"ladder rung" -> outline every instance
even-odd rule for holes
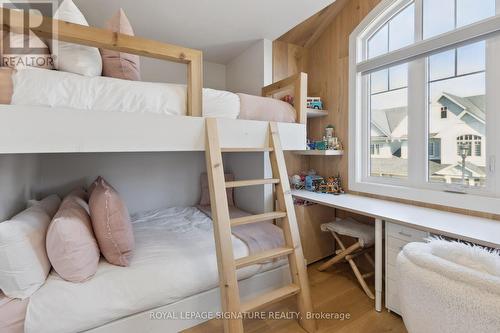
[[[291,254],[295,250],[292,248],[278,248],[269,250],[258,253],[254,255],[249,256],[238,259],[234,262],[237,269],[252,265],[254,264],[261,263],[267,260],[272,259]]]
[[[250,180],[232,181],[226,182],[226,188],[244,187],[249,186],[263,185],[270,184],[275,184],[279,183],[279,179],[275,179],[269,178],[271,179],[262,179]]]
[[[259,152],[270,152],[274,151],[274,149],[270,147],[265,147],[267,148],[221,148],[221,152],[226,153],[231,153],[240,152],[244,153]]]
[[[234,226],[253,223],[261,222],[266,221],[283,218],[287,216],[288,215],[284,212],[268,212],[270,213],[265,213],[261,214],[248,216],[237,218],[231,219],[231,225]]]
[[[242,312],[249,312],[276,302],[278,302],[284,299],[297,294],[300,292],[300,288],[294,284],[289,285],[272,291],[261,295],[249,301],[242,303],[241,308]]]

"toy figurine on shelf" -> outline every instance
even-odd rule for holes
[[[315,175],[309,175],[305,177],[305,188],[306,190],[315,192],[318,191],[319,186],[323,180],[323,177]]]
[[[333,125],[328,125],[325,129],[325,133],[324,140],[326,147],[327,150],[342,150],[342,146],[338,138],[339,137],[334,136],[334,131],[335,129]]]
[[[293,175],[290,180],[291,186],[296,190],[301,190],[305,188],[305,177],[301,177],[300,175]]]
[[[285,95],[285,96],[281,98],[281,100],[293,106],[294,106],[294,98],[290,95]]]
[[[323,104],[320,97],[308,97],[307,100],[307,108],[311,109],[322,110],[323,110]]]
[[[344,194],[345,192],[342,187],[341,178],[340,174],[339,173],[337,177],[333,177],[333,182],[332,187],[334,196],[335,195]]]

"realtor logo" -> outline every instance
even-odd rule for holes
[[[57,51],[57,41],[53,39],[57,27],[51,20],[57,7],[57,1],[46,0],[42,1],[31,0],[31,1],[20,0],[14,1],[4,0],[0,0],[0,18],[3,28],[2,34],[0,34],[0,44],[1,66],[19,69],[30,67],[36,67],[50,69],[54,69],[54,62]]]

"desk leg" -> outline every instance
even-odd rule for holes
[[[380,219],[376,219],[375,222],[375,307],[376,311],[381,312],[382,310],[382,294],[383,266],[383,257],[382,253],[383,243],[383,221]]]

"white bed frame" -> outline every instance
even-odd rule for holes
[[[90,333],[172,333],[187,329],[198,325],[208,320],[199,319],[185,320],[180,318],[181,313],[190,313],[194,312],[203,313],[215,312],[220,311],[221,307],[220,302],[220,290],[218,287],[213,289],[194,295],[174,303],[139,313],[120,319],[90,330],[85,332]],[[268,271],[260,273],[239,282],[240,290],[243,300],[254,298],[258,295],[284,286],[291,283],[289,265],[285,265]],[[152,313],[168,313],[177,314],[178,319],[151,319]]]
[[[58,108],[9,105],[0,105],[0,154],[86,153],[109,152],[151,152],[206,151],[206,135],[205,120],[202,116],[203,55],[201,51],[120,34],[96,28],[43,18],[40,27],[30,27],[31,31],[41,37],[133,54],[186,64],[188,69],[187,116],[170,116],[151,114],[123,113],[107,113]],[[298,123],[277,123],[283,150],[304,150],[306,146],[307,96],[307,74],[301,73],[263,88],[262,94],[268,97],[293,87]],[[218,119],[218,125],[221,148],[254,151],[269,151],[269,121]],[[163,332],[174,332],[198,325],[205,320],[150,320],[151,309],[116,321],[88,331],[94,333]],[[257,275],[240,282],[240,290],[244,299],[290,284],[290,271],[287,265]],[[172,304],[152,310],[177,312],[214,311],[220,309],[219,287]],[[22,33],[26,32],[25,22],[39,22],[39,17],[26,20],[23,13],[0,8],[4,15],[0,15],[0,25],[13,32]],[[2,21],[1,18],[10,17],[10,21]],[[54,36],[51,31],[58,31]]]
[[[157,114],[122,113],[87,111],[80,111],[71,109],[10,105],[0,105],[0,154],[39,153],[60,153],[109,152],[150,152],[183,151],[205,151],[206,145],[205,118],[184,116],[168,116]],[[221,148],[242,148],[269,147],[268,122],[262,121],[222,119],[218,119]],[[278,123],[283,150],[304,150],[306,143],[306,125],[294,123]]]

